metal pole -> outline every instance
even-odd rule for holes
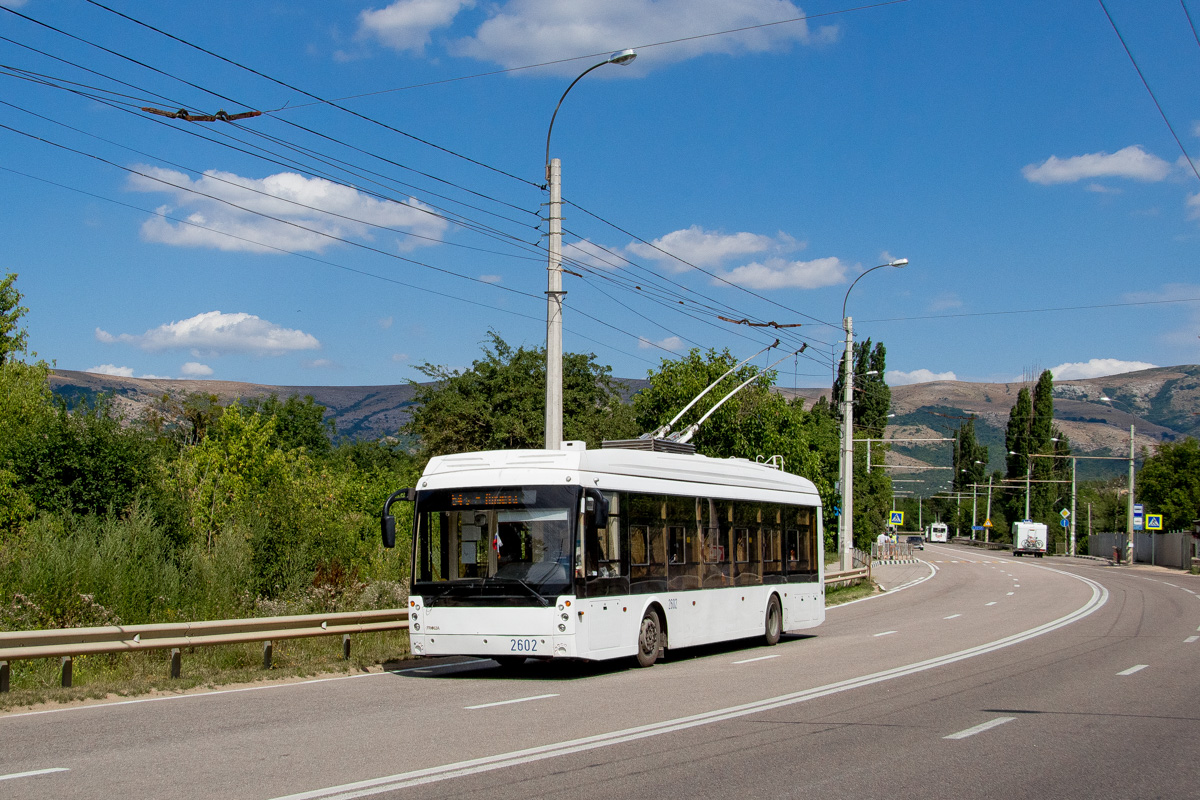
[[[975,483],[973,481],[972,486],[973,503],[972,501],[972,530],[971,537],[973,541],[976,537],[977,517],[977,488]]]
[[[549,228],[548,259],[546,379],[545,450],[557,450],[561,449],[563,418],[562,358],[562,312],[563,308],[562,273],[561,184],[561,159],[555,158],[549,162],[548,173],[550,197],[548,217]]]
[[[1130,425],[1129,461],[1128,466],[1128,492],[1127,515],[1127,527],[1128,539],[1126,548],[1127,552],[1127,561],[1132,566],[1134,562],[1135,552],[1133,522],[1134,500],[1134,426]]]
[[[1076,555],[1076,472],[1077,458],[1072,457],[1071,505],[1070,530],[1070,540],[1069,555],[1073,557]]]
[[[853,406],[852,402],[853,382],[853,341],[852,318],[847,315],[844,319],[845,340],[843,402],[842,514],[841,539],[839,543],[840,559],[840,569],[844,571],[852,568],[851,549],[853,545]]]
[[[1025,505],[1025,510],[1024,521],[1030,521],[1030,484],[1032,460],[1030,454],[1026,454],[1027,464],[1026,492]]]
[[[990,524],[991,512],[992,490],[993,476],[989,474],[989,489],[987,503],[986,519]],[[990,542],[990,527],[985,526],[984,533],[984,539],[985,543]]]

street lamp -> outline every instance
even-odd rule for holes
[[[866,270],[852,282],[845,295],[842,315],[845,334],[845,373],[843,391],[843,422],[841,464],[841,510],[839,532],[840,569],[844,571],[852,567],[851,549],[853,545],[853,338],[852,319],[845,314],[849,293],[861,278],[876,270],[886,267],[902,268],[908,264],[908,259],[902,258]]]
[[[550,159],[550,140],[556,116],[568,93],[588,73],[607,64],[628,64],[636,58],[636,52],[630,48],[612,54],[605,60],[585,70],[568,87],[560,99],[552,115],[546,138],[546,176],[550,197],[548,209],[548,259],[546,381],[545,448],[549,450],[557,450],[561,448],[563,420],[562,366],[562,315],[563,295],[562,286],[561,163],[558,158]]]

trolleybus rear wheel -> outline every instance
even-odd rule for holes
[[[782,631],[782,614],[780,602],[777,595],[772,594],[768,604],[765,616],[765,641],[768,646],[772,646],[778,643],[781,637]]]
[[[656,662],[660,650],[661,624],[657,612],[653,609],[648,609],[641,622],[638,641],[637,660],[639,667],[649,667]]]

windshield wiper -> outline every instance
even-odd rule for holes
[[[544,607],[548,606],[549,602],[536,590],[520,578],[512,577],[497,579],[514,582],[520,585]]]

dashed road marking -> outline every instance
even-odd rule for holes
[[[67,768],[48,768],[46,769],[36,770],[12,774],[0,775],[0,781],[24,778],[69,771]]]
[[[992,601],[985,604],[987,606],[993,606],[997,604],[997,601]]]
[[[504,705],[520,703],[537,700],[551,698],[559,696],[559,694],[545,694],[543,695],[533,696],[483,704],[472,706],[464,707],[464,710],[474,710]]]
[[[986,731],[1012,721],[1016,718],[1012,717],[1000,717],[990,721],[944,737],[944,739],[953,740],[964,739]]]
[[[879,637],[894,634],[899,631],[892,630],[891,631],[887,631],[879,633],[872,635],[875,637]]]
[[[780,656],[778,654],[769,655],[763,656],[731,662],[734,664],[744,664],[759,661],[777,658]]]
[[[1138,665],[1117,673],[1118,676],[1128,676],[1145,669],[1148,665],[1141,664],[1143,665]]]
[[[1192,643],[1198,640],[1200,640],[1200,636],[1193,635],[1185,639],[1185,643]]]
[[[943,618],[944,620],[948,620],[960,617],[963,616],[960,614],[954,614]],[[1200,628],[1197,629],[1200,630]]]

